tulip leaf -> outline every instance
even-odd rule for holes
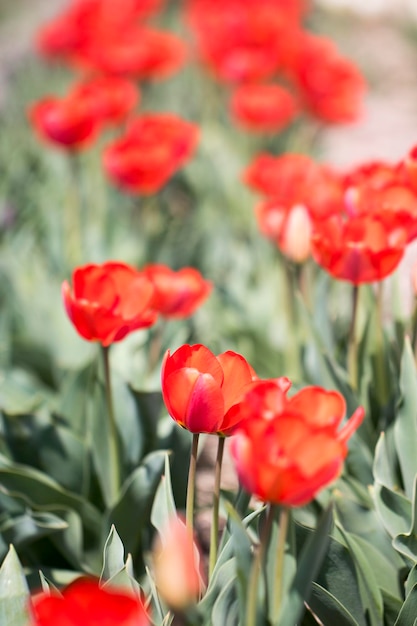
[[[23,370],[11,370],[3,372],[0,381],[0,409],[8,415],[19,415],[32,413],[46,401],[47,394],[38,381]]]
[[[384,603],[384,623],[389,624],[394,624],[397,617],[402,607],[403,603],[403,598],[391,595],[388,591],[382,588],[381,590]]]
[[[394,424],[394,437],[406,495],[411,500],[414,487],[414,481],[417,470],[417,374],[413,352],[408,338],[406,338],[401,363],[400,381],[401,399]]]
[[[409,594],[412,589],[417,583],[417,564],[413,566],[408,575],[407,579],[405,583],[405,592],[406,596]]]
[[[417,562],[417,475],[414,482],[414,488],[412,508],[412,519],[409,532],[405,533],[400,533],[393,538],[393,545],[396,550],[410,559],[415,562]]]
[[[392,490],[398,490],[399,486],[395,478],[392,468],[392,462],[389,455],[388,438],[386,433],[382,432],[381,433],[375,449],[373,472],[376,483],[377,482]]]
[[[407,532],[410,527],[412,519],[412,509],[410,501],[400,493],[387,488],[383,485],[375,484],[373,491],[376,509],[380,515],[382,523],[391,537]]]
[[[56,411],[58,415],[63,417],[75,433],[81,437],[86,437],[88,432],[88,409],[89,399],[93,393],[96,384],[97,368],[97,356],[82,368],[75,370],[67,370],[63,379],[58,400],[58,405]]]
[[[141,451],[141,457],[155,450],[158,446],[157,430],[159,418],[163,405],[162,394],[160,391],[150,392],[145,392],[129,387],[131,393],[134,399],[136,406],[137,419],[140,423]]]
[[[417,620],[416,616],[417,614],[417,583],[411,589],[407,596],[405,601],[402,607],[394,624],[394,626],[410,626],[415,624]]]
[[[341,533],[352,556],[355,564],[359,586],[360,593],[364,609],[367,615],[370,626],[380,626],[383,620],[383,602],[382,595],[377,582],[372,568],[367,557],[365,555],[361,546],[353,535],[344,530],[339,524],[338,529]]]
[[[332,525],[332,506],[330,505],[322,516],[314,533],[310,535],[302,549],[300,556],[297,563],[297,570],[293,581],[284,599],[279,618],[279,624],[296,624],[300,618],[304,611],[304,602],[308,600],[311,585],[313,581],[318,573],[326,553],[330,537],[329,533]]]
[[[105,544],[103,556],[103,567],[100,578],[101,582],[109,580],[123,569],[125,565],[124,552],[124,546],[113,524]]]
[[[344,605],[333,595],[326,589],[315,582],[313,582],[308,603],[315,615],[320,619],[323,624],[330,625],[337,624],[337,626],[359,626],[359,624]]]
[[[231,541],[229,541],[216,563],[207,591],[200,603],[198,605],[205,617],[207,626],[211,626],[211,613],[217,598],[226,584],[235,577],[236,569],[236,558],[233,554]]]
[[[162,477],[155,496],[151,514],[151,523],[162,535],[171,519],[176,515],[176,510],[172,488],[171,480],[170,463],[169,455],[166,453],[165,458],[164,474]]]
[[[242,623],[240,620],[240,609],[238,599],[236,593],[235,582],[233,578],[230,578],[222,589],[217,598],[214,604],[211,616],[211,622],[212,626],[225,626],[225,624],[232,626],[237,626]]]
[[[65,521],[56,515],[50,512],[39,512],[27,511],[26,513],[13,517],[7,517],[0,522],[0,530],[3,540],[16,546],[29,543],[44,536],[67,529],[68,525]]]
[[[115,525],[127,552],[131,553],[134,559],[140,556],[140,548],[142,544],[144,531],[149,522],[153,503],[164,467],[166,451],[157,451],[148,455],[140,466],[135,470],[125,482],[122,488],[120,497],[108,514],[109,523]]]
[[[29,622],[29,592],[25,577],[19,560],[12,544],[0,569],[0,624],[6,626],[26,626]]]
[[[226,509],[228,516],[228,524],[231,534],[231,539],[236,560],[236,565],[235,580],[237,580],[237,589],[239,612],[239,623],[244,623],[246,599],[247,598],[248,582],[251,570],[252,562],[252,543],[247,531],[242,522],[238,514],[230,504],[226,502]]]

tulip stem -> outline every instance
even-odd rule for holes
[[[69,260],[71,265],[83,258],[84,247],[83,228],[82,222],[83,220],[83,201],[81,187],[81,171],[79,155],[72,153],[69,157],[70,183],[72,188],[69,194],[72,200],[71,204],[68,208],[67,221],[65,238],[68,242],[69,252]]]
[[[352,389],[356,390],[358,383],[358,345],[356,333],[356,328],[359,294],[359,285],[353,285],[352,300],[352,309],[348,342],[348,370],[350,382]]]
[[[109,347],[102,346],[102,352],[104,368],[106,401],[108,417],[109,447],[110,473],[110,486],[111,502],[115,501],[119,493],[121,477],[120,476],[119,440],[114,410],[112,394],[109,358]]]
[[[281,607],[283,583],[284,560],[289,521],[289,510],[287,507],[283,507],[280,512],[279,533],[275,566],[274,589],[274,595],[273,602],[274,600],[273,613],[273,624],[277,623]]]
[[[194,519],[194,511],[195,491],[196,475],[197,457],[199,438],[199,433],[194,433],[193,435],[189,469],[186,505],[186,524],[191,534],[193,533]]]
[[[224,436],[218,436],[218,445],[215,469],[215,475],[213,499],[212,517],[212,521],[210,537],[209,571],[209,579],[211,578],[217,559],[219,523],[220,483],[221,485],[221,473],[225,440]]]
[[[417,364],[417,298],[415,298],[414,301],[414,307],[411,320],[411,339],[415,357]]]
[[[246,626],[256,626],[257,620],[257,610],[258,586],[261,569],[270,535],[274,514],[274,510],[272,505],[269,505],[263,530],[260,538],[260,542],[257,548],[253,562],[249,580],[247,605],[246,610]]]
[[[386,367],[386,363],[384,357],[384,335],[383,312],[383,282],[379,281],[376,286],[377,325],[378,324],[377,334],[376,375],[376,383],[378,391],[378,397],[381,401],[381,405],[384,406],[387,404],[389,397],[389,384],[388,375]]]

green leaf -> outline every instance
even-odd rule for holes
[[[166,455],[166,451],[157,451],[145,457],[143,464],[135,470],[123,485],[120,497],[108,514],[109,523],[115,525],[127,552],[131,553],[134,559],[140,556],[140,549],[142,545],[143,535],[149,523],[153,502],[163,471]]]
[[[344,605],[333,595],[326,589],[317,583],[313,582],[310,596],[308,603],[312,610],[322,622],[324,625],[351,626],[359,626],[359,624]]]
[[[394,435],[404,486],[405,492],[411,501],[414,485],[414,481],[417,471],[417,374],[413,352],[408,338],[406,338],[402,358],[400,380],[401,399],[394,425]]]
[[[370,626],[380,626],[383,618],[383,599],[371,566],[363,551],[361,546],[353,535],[347,532],[338,524],[338,529],[341,533],[354,560],[359,584],[359,588],[364,609],[367,615]]]
[[[417,585],[414,585],[408,594],[406,599],[402,607],[394,624],[394,626],[410,626],[415,624],[417,613]]]
[[[232,626],[238,626],[242,623],[240,620],[240,609],[236,591],[235,582],[232,577],[225,585],[220,592],[214,604],[211,619],[212,626],[225,626],[225,624]]]
[[[156,529],[157,529],[161,535],[167,527],[169,522],[176,514],[176,510],[171,481],[170,462],[169,455],[165,454],[165,467],[164,472],[157,490],[152,509],[151,516],[151,522]]]
[[[414,481],[414,487],[412,507],[412,517],[411,526],[409,532],[396,535],[393,540],[393,545],[396,550],[417,563],[417,476]]]
[[[29,622],[29,613],[28,606],[30,595],[24,574],[21,565],[14,548],[11,545],[9,551],[0,569],[0,624],[3,626],[26,626]]]
[[[405,592],[406,596],[409,594],[412,589],[417,583],[417,564],[413,566],[408,575],[407,579],[405,583]]]
[[[105,544],[103,556],[103,567],[100,578],[101,582],[109,580],[123,569],[125,565],[124,552],[124,546],[113,524]]]
[[[279,623],[283,625],[288,624],[296,624],[300,618],[304,610],[304,602],[308,600],[311,585],[319,570],[325,556],[330,537],[329,535],[332,524],[332,507],[331,504],[321,517],[316,530],[308,539],[303,548],[297,564],[297,571],[289,590],[284,600],[279,619]]]
[[[382,485],[376,484],[373,491],[374,499],[376,508],[381,518],[382,523],[391,537],[395,537],[399,534],[407,532],[410,527],[412,519],[412,509],[410,501],[400,493],[391,490]]]
[[[247,531],[242,522],[238,514],[230,504],[226,502],[226,510],[228,514],[228,524],[230,528],[233,550],[236,557],[236,571],[234,581],[237,581],[237,588],[234,592],[235,596],[237,590],[239,612],[239,623],[244,623],[246,599],[247,598],[248,582],[250,575],[252,564],[252,543]]]

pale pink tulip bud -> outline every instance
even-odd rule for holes
[[[296,263],[301,263],[307,260],[311,253],[312,220],[308,211],[304,205],[299,204],[294,206],[288,213],[279,238],[279,246],[283,254]]]

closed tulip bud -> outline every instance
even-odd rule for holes
[[[161,596],[170,608],[176,611],[181,611],[194,604],[198,601],[202,586],[202,578],[200,570],[200,555],[189,530],[179,518],[172,518],[162,536],[158,536],[153,549],[153,568],[156,586]]]

